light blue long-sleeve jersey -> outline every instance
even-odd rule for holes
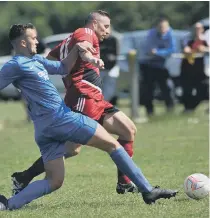
[[[166,58],[176,51],[176,40],[174,36],[173,31],[171,28],[164,34],[160,34],[156,28],[152,28],[154,29],[149,30],[146,40],[144,50],[145,55],[150,53],[152,49],[156,49],[157,51],[156,55],[152,56],[151,56],[142,60],[141,59],[141,63],[146,63],[150,65],[155,67],[164,68]]]
[[[49,79],[48,74],[57,74],[64,75],[64,69],[63,64],[59,61],[51,61],[45,58],[40,55],[35,55],[31,58],[19,55],[16,55],[9,61],[3,66],[0,72],[0,90],[12,83],[20,91],[22,96],[26,101],[28,105],[28,109],[31,119],[35,121],[41,118],[45,115],[47,115],[56,111],[63,105],[63,101],[54,85],[53,85]]]

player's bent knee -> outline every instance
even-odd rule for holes
[[[89,146],[94,147],[106,152],[110,154],[111,153],[116,150],[116,149],[120,147],[120,145],[116,140],[116,144],[113,139],[113,142],[108,140],[98,139],[91,138],[93,139],[86,144]]]
[[[73,150],[69,152],[68,152],[64,155],[66,159],[77,155],[79,154],[81,149],[79,148],[74,150]]]
[[[88,142],[87,145],[97,148],[106,152],[110,154],[111,153],[121,146],[116,140],[113,136],[112,136],[100,125],[99,124],[94,135]]]
[[[80,144],[76,144],[71,142],[66,142],[65,146],[66,148],[65,147],[66,151],[65,158],[67,158],[75,156],[79,154],[81,150],[81,146]]]
[[[59,157],[59,158],[52,160],[49,161],[45,163],[45,167],[46,175],[45,179],[47,179],[49,181],[52,192],[53,191],[60,188],[62,185],[64,180],[65,174],[64,162],[63,157]]]
[[[79,152],[73,151],[69,153],[67,153],[64,155],[65,159],[75,156],[79,154]]]
[[[72,152],[72,156],[75,156],[79,154],[81,150],[81,146],[79,147],[78,147]]]
[[[137,132],[137,129],[134,123],[130,128],[131,128],[131,132],[133,136],[135,136]]]
[[[137,132],[136,126],[134,125],[130,125],[127,129],[127,135],[126,133],[127,137],[126,135],[127,139],[128,140],[133,141]]]
[[[118,148],[119,148],[120,145],[116,143],[109,143],[111,142],[108,143],[104,146],[103,146],[101,150],[102,150],[110,154]]]
[[[130,123],[129,121],[129,128],[130,128],[133,135],[136,135],[137,131],[136,125],[135,125],[133,121],[129,119]]]
[[[52,191],[54,191],[58,189],[63,185],[64,179],[58,179],[54,180],[51,180],[50,182]]]

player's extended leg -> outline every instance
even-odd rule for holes
[[[34,200],[52,192],[56,190],[62,186],[64,179],[64,162],[63,157],[59,157],[59,158],[52,160],[48,161],[44,164],[46,173],[46,175],[45,179],[33,182],[16,195],[12,197],[7,200],[4,196],[0,195],[1,209],[7,209],[11,210],[18,209]],[[5,207],[2,206],[4,205]]]
[[[108,132],[119,136],[118,141],[124,148],[131,158],[133,155],[133,144],[135,135],[137,131],[135,125],[123,112],[119,111],[115,112],[106,114],[103,120],[103,125],[104,127]],[[117,193],[122,194],[126,193],[127,192],[134,192],[136,191],[135,187],[127,176],[125,176],[118,168],[118,180],[116,189]]]
[[[17,194],[22,190],[37,176],[45,172],[44,165],[42,158],[43,157],[40,157],[26,170],[22,172],[16,172],[11,175],[12,185],[12,195],[16,195]],[[65,147],[66,152],[65,154],[65,158],[67,158],[75,156],[79,153],[81,149],[81,145],[70,142],[66,142]]]
[[[99,124],[98,125],[94,135],[86,144],[93,147],[100,149],[108,153],[119,169],[132,180],[142,194],[145,203],[150,204],[155,203],[156,200],[162,198],[170,198],[176,195],[177,191],[173,190],[169,190],[161,189],[158,187],[153,188],[149,182],[147,180],[141,171],[140,168],[138,168],[130,157],[121,145]]]

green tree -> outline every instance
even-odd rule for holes
[[[152,27],[159,16],[164,15],[168,16],[172,27],[176,29],[183,29],[187,28],[200,19],[205,18],[209,16],[209,2],[200,1],[192,2],[155,2],[138,1],[130,2],[106,2],[102,1],[94,2],[75,2],[41,1],[37,2],[34,1],[30,2],[0,2],[0,12],[1,16],[0,29],[0,55],[10,54],[11,47],[7,36],[10,26],[15,23],[24,23],[31,22],[37,27],[40,38],[53,34],[65,32],[71,32],[79,27],[84,25],[84,21],[90,12],[97,9],[103,9],[108,11],[111,15],[113,28],[120,32],[148,29]]]

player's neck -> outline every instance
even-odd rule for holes
[[[87,24],[86,23],[85,28],[88,28],[94,31],[94,29],[92,25],[91,24]]]
[[[27,51],[21,50],[22,49],[18,49],[16,50],[15,51],[15,55],[19,55],[24,56],[30,58],[33,56]]]

